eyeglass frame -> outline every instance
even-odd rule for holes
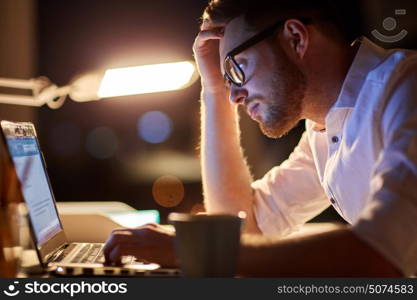
[[[286,20],[281,20],[268,27],[250,38],[236,47],[229,51],[225,58],[223,62],[224,76],[225,80],[241,88],[245,83],[246,77],[244,72],[236,61],[234,57],[235,56],[240,53],[255,45],[271,35],[281,26],[289,19],[284,19]],[[229,59],[235,68],[241,73],[243,78],[241,84],[233,80],[231,75],[227,71],[226,64]],[[311,24],[312,20],[309,18],[295,18],[305,24]]]

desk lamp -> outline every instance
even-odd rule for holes
[[[198,77],[194,63],[190,61],[178,62],[109,69],[104,72],[94,72],[85,74],[75,78],[67,85],[60,87],[50,82],[48,78],[44,77],[35,78],[27,80],[22,79],[0,78],[0,87],[33,91],[31,96],[11,94],[0,94],[0,103],[12,104],[41,107],[45,104],[51,108],[56,109],[62,106],[67,96],[73,100],[79,102],[84,102],[103,99],[103,98],[177,90],[185,88],[194,83]]]

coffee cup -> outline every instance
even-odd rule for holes
[[[171,213],[168,218],[170,224],[174,225],[176,233],[175,240],[175,248],[182,272],[185,277],[233,277],[236,273],[240,244],[240,236],[243,219],[238,216],[222,214],[212,215],[196,215],[181,213]]]

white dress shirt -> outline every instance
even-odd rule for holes
[[[325,131],[318,131],[313,121],[306,120],[306,129],[298,145],[288,159],[279,166],[272,169],[261,179],[251,183],[256,196],[254,209],[259,228],[266,234],[287,235],[321,212],[330,205],[351,225],[355,234],[373,247],[395,265],[407,276],[417,272],[417,52],[408,50],[384,50],[363,37],[359,49],[346,77],[338,98],[325,118]]]

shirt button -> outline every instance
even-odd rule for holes
[[[330,202],[333,204],[335,204],[336,200],[335,202],[334,198],[330,198]]]
[[[332,142],[334,143],[338,143],[339,139],[337,136],[333,136],[331,139]]]

